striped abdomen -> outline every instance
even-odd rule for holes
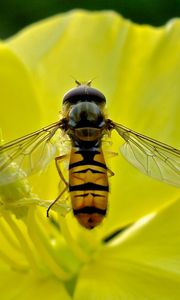
[[[75,148],[72,148],[70,159],[69,170],[69,189],[71,197],[72,206],[74,214],[78,220],[81,225],[89,229],[91,229],[101,223],[106,213],[109,187],[107,175],[107,168],[105,162],[103,153],[101,148],[97,148],[92,150],[83,150]]]

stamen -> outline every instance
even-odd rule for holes
[[[7,223],[6,224],[4,218],[1,218],[0,223],[0,230],[5,238],[6,238],[7,241],[12,248],[18,251],[21,251],[21,249],[20,245],[19,245],[17,240],[15,240],[15,235],[10,232],[8,227],[9,227]]]
[[[3,215],[4,218],[16,236],[18,240],[22,250],[33,271],[37,272],[37,263],[35,258],[31,247],[24,234],[20,229],[20,225],[19,227],[16,222],[13,219],[10,213],[8,212],[4,212]]]
[[[0,258],[6,263],[13,269],[20,271],[25,271],[29,269],[29,265],[27,264],[23,264],[18,261],[18,263],[11,258],[1,250],[0,251]]]
[[[66,219],[62,216],[59,215],[58,218],[59,216],[60,227],[63,235],[66,241],[76,257],[80,259],[80,261],[84,263],[89,261],[89,256],[87,255],[86,254],[73,238],[69,230],[69,227],[67,225]]]
[[[71,274],[69,274],[63,270],[59,264],[59,261],[57,261],[51,241],[45,232],[42,228],[37,222],[35,216],[35,211],[32,207],[31,209],[30,207],[27,219],[25,220],[27,223],[27,229],[30,237],[34,245],[37,249],[47,266],[51,271],[54,274],[61,280],[65,281],[70,279],[71,278]]]

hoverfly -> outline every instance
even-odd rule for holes
[[[19,177],[23,178],[39,170],[44,167],[54,158],[59,175],[65,186],[62,191],[49,207],[47,211],[47,216],[52,205],[59,200],[67,190],[70,195],[73,212],[80,224],[86,228],[91,229],[101,223],[106,214],[109,188],[108,177],[108,173],[112,175],[114,173],[109,170],[106,164],[102,148],[102,138],[107,135],[114,129],[124,141],[121,151],[125,158],[133,165],[145,174],[165,182],[176,186],[180,186],[180,150],[177,149],[134,131],[105,117],[104,110],[106,102],[105,96],[98,90],[91,87],[91,80],[85,84],[76,81],[77,86],[66,93],[63,99],[62,112],[62,118],[58,121],[33,133],[27,135],[5,144],[0,147],[0,186],[17,180],[17,174],[10,174],[6,171],[9,166],[15,163],[21,170]],[[66,155],[57,155],[57,151],[61,150],[59,143],[63,136],[69,138],[71,144],[69,156],[69,179],[67,183],[60,169],[59,163]],[[53,139],[57,134],[57,140]]]

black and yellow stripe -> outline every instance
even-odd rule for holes
[[[69,167],[69,191],[71,196],[72,206],[74,214],[80,223],[87,228],[92,228],[99,224],[102,220],[106,214],[107,207],[107,203],[109,188],[108,180],[107,175],[107,167],[105,162],[103,153],[100,147],[93,150],[84,150],[73,148],[71,153]]]

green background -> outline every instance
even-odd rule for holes
[[[5,0],[0,2],[0,37],[5,38],[10,36],[22,28],[38,20],[63,12],[76,8],[82,8],[92,10],[110,9],[115,10],[124,16],[138,23],[144,23],[158,26],[162,25],[171,18],[180,16],[180,0],[95,0],[97,1],[89,0]]]

